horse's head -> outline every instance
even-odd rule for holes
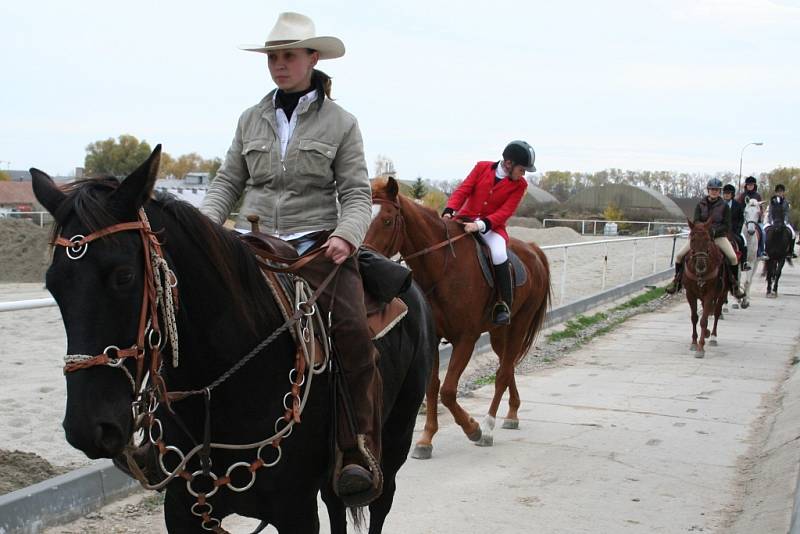
[[[91,458],[112,457],[120,453],[132,434],[133,422],[131,403],[135,396],[132,383],[141,370],[143,351],[135,357],[123,358],[118,356],[137,343],[144,289],[144,260],[142,240],[138,231],[117,231],[76,247],[55,246],[51,264],[46,275],[46,285],[58,304],[66,330],[68,362],[87,361],[89,357],[107,354],[112,364],[94,365],[67,373],[67,403],[63,424],[68,442]],[[75,241],[119,223],[137,221],[137,212],[151,195],[160,159],[160,144],[145,163],[121,182],[111,178],[78,181],[62,190],[42,171],[31,169],[33,190],[37,199],[55,218],[54,237]]]
[[[750,199],[744,209],[744,219],[748,235],[753,235],[756,231],[756,225],[758,224],[761,214],[760,206],[758,200],[754,199]]]
[[[372,221],[368,229],[364,242],[386,256],[390,257],[398,253],[402,243],[404,231],[403,224],[403,217],[401,212],[398,183],[390,176],[387,180],[375,180],[372,184],[372,197],[373,201],[372,214]]]
[[[690,247],[692,251],[704,252],[708,252],[713,242],[711,231],[713,222],[709,220],[705,222],[695,222],[689,221],[690,234],[689,232]]]

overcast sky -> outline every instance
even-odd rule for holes
[[[298,11],[314,18],[319,35],[337,35],[348,47],[344,58],[319,63],[334,78],[333,97],[360,120],[370,172],[379,153],[392,157],[401,178],[451,179],[464,177],[477,160],[496,159],[507,141],[521,137],[536,147],[538,170],[592,171],[610,168],[703,172],[738,171],[740,151],[747,142],[764,141],[764,147],[748,147],[744,157],[744,175],[800,163],[800,0],[461,1],[409,0],[401,2],[261,1],[25,1],[1,2],[0,96],[0,168],[25,169],[33,165],[54,174],[66,174],[82,164],[87,143],[128,133],[176,155],[195,151],[207,158],[225,155],[239,115],[272,88],[264,55],[237,50],[239,44],[263,42],[280,11]]]

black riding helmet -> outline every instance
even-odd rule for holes
[[[708,180],[707,185],[707,189],[722,189],[722,181],[718,178],[712,178]]]
[[[736,190],[735,186],[731,184],[726,184],[723,188],[723,193],[728,193],[735,194]]]
[[[785,192],[785,186],[782,184],[777,184],[775,187],[775,192]]]
[[[536,172],[535,164],[535,154],[534,150],[526,141],[516,140],[509,143],[503,151],[502,156],[505,161],[511,161],[516,165],[522,165],[528,172]]]
[[[757,185],[757,181],[755,177],[753,176],[747,176],[744,182],[746,184],[744,185],[750,184]]]

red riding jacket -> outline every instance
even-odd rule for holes
[[[506,229],[506,221],[512,216],[522,199],[527,188],[527,183],[524,178],[514,181],[506,177],[495,184],[497,162],[484,161],[477,163],[468,176],[449,198],[447,208],[456,211],[459,217],[471,219],[482,219],[488,222],[487,227],[504,238],[507,242],[509,238]]]

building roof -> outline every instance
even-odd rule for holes
[[[527,194],[531,196],[534,201],[538,204],[544,204],[559,203],[558,199],[550,193],[528,182],[528,186],[526,190]]]
[[[658,191],[648,187],[623,184],[609,184],[601,186],[589,187],[582,190],[569,199],[568,203],[575,206],[591,209],[602,209],[613,203],[621,209],[653,209],[661,211],[663,216],[667,216],[678,219],[684,218],[684,214],[680,207],[672,200]]]
[[[32,186],[30,181],[24,182],[4,181],[0,181],[0,204],[36,204],[37,202],[32,190]]]

